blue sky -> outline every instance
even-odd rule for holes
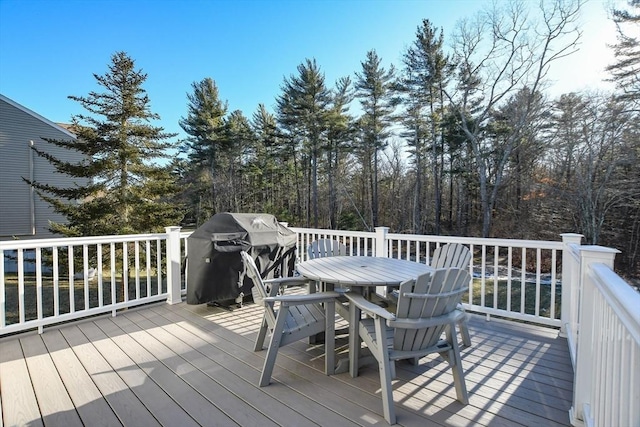
[[[125,50],[149,76],[144,86],[150,98],[152,111],[161,115],[161,121],[153,123],[168,131],[182,133],[177,121],[187,113],[187,93],[191,92],[191,83],[210,77],[216,81],[222,99],[228,100],[230,111],[239,109],[250,118],[260,102],[272,110],[284,78],[296,73],[296,67],[307,58],[315,58],[326,76],[329,87],[340,77],[358,72],[368,50],[375,48],[387,68],[392,63],[399,67],[402,52],[414,39],[416,29],[424,17],[445,31],[445,41],[459,19],[476,13],[486,2],[482,0],[300,0],[296,1],[274,0],[0,0],[0,93],[54,122],[69,122],[71,115],[85,112],[78,103],[67,99],[68,95],[85,96],[92,90],[102,91],[92,74],[105,75],[112,53]],[[559,64],[553,72],[555,94],[599,86],[603,77],[602,68],[612,60],[606,44],[615,42],[613,24],[607,19],[605,7],[609,0],[589,0],[583,10],[582,25],[585,32],[581,52]]]

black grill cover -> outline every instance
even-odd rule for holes
[[[253,283],[249,280],[239,283],[243,268],[240,251],[246,251],[254,257],[264,279],[292,275],[295,262],[296,234],[285,226],[281,225],[272,214],[218,213],[189,236],[187,240],[188,255],[187,268],[188,279],[187,304],[198,304],[235,299],[242,295],[250,295]]]

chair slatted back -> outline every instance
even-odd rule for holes
[[[471,277],[468,271],[458,268],[444,268],[420,276],[416,279],[402,283],[400,287],[395,321],[389,322],[389,326],[395,327],[393,349],[400,351],[413,351],[425,349],[436,344],[447,325],[443,324],[434,326],[418,327],[421,319],[431,319],[447,315],[456,309],[463,293],[467,291]]]
[[[259,304],[263,304],[265,308],[265,313],[269,325],[274,325],[276,320],[276,312],[273,303],[264,303],[264,298],[277,295],[278,287],[273,285],[269,292],[266,287],[253,258],[246,252],[243,251],[241,253],[244,269],[242,277],[245,275],[253,281],[252,293],[254,301]]]
[[[456,243],[451,244],[446,244],[437,248],[434,252],[431,263],[431,266],[435,268],[449,268],[453,267],[458,268],[468,268],[471,258],[471,251],[466,246]]]
[[[314,241],[308,246],[307,251],[308,255],[308,259],[312,259],[324,257],[337,256],[341,256],[348,255],[348,251],[346,245],[342,244],[336,240],[328,239],[321,239]]]

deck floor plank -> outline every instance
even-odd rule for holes
[[[19,340],[15,339],[10,341],[3,341],[0,346],[0,390],[3,402],[2,409],[2,420],[5,425],[10,426],[28,425],[33,426],[43,426],[42,419],[22,348]]]
[[[162,335],[156,326],[147,321],[141,316],[133,314],[120,316],[112,320],[155,357],[177,376],[182,379],[228,417],[240,425],[259,425],[269,427],[277,425],[252,407],[247,405],[209,376],[187,361],[181,354],[187,356],[196,350],[184,345],[175,337],[168,334]],[[136,324],[129,318],[132,317],[140,323]],[[147,330],[142,329],[146,324]]]
[[[245,403],[256,410],[264,416],[276,422],[282,422],[286,425],[310,427],[318,424],[300,414],[294,409],[265,392],[247,380],[247,376],[241,374],[251,368],[242,362],[229,356],[205,340],[188,330],[149,310],[136,312],[136,314],[156,326],[154,335],[164,342],[173,342],[172,348],[180,348],[182,357],[196,367],[204,374],[217,381],[228,390],[229,395],[235,397],[241,405]],[[186,351],[183,346],[192,349]]]
[[[444,426],[452,422],[456,425],[464,425],[472,421],[476,421],[482,417],[480,410],[475,410],[470,406],[465,406],[456,401],[454,393],[441,408],[451,408],[451,413],[447,410],[429,413],[429,421],[433,423],[442,422]],[[321,373],[323,369],[323,360],[318,357],[321,352],[321,347],[317,348],[315,359],[309,359],[309,350],[304,341],[297,342],[296,347],[302,347],[297,365],[282,356],[291,354],[293,346],[281,348],[276,363],[275,377],[278,368],[283,367],[298,376],[309,375],[308,362],[301,362],[301,360],[308,361],[316,361],[315,371]],[[375,376],[372,382],[363,390],[378,390],[378,395],[370,395],[373,399],[367,409],[372,412],[377,412],[379,417],[382,417],[382,409],[379,391],[379,381],[377,371],[374,367]],[[355,397],[353,391],[347,391],[339,398],[346,399],[353,397],[357,402],[364,402],[363,397],[356,392]],[[323,382],[324,375],[316,376],[312,381],[315,392]],[[217,321],[224,325],[224,317],[229,317],[230,321],[237,322],[237,315],[227,315],[222,317]],[[254,336],[252,333],[245,341],[245,346],[252,348]],[[344,389],[327,386],[331,394],[340,392]],[[443,374],[451,379],[446,385],[451,387],[452,377],[449,370]],[[399,417],[403,415],[403,409],[400,405],[397,409]],[[254,317],[261,317],[261,309],[258,307]],[[493,426],[499,421],[494,417],[490,417]],[[289,384],[295,381],[295,377],[285,381]],[[505,425],[513,425],[514,422],[505,420]],[[198,307],[191,308],[187,306],[186,309],[198,310]],[[346,374],[342,374],[350,380],[354,381]],[[465,414],[467,418],[461,416],[461,412]],[[421,419],[422,424],[427,420]],[[405,419],[403,423],[409,421]]]
[[[31,335],[20,339],[31,379],[38,403],[45,425],[57,425],[69,427],[82,426],[81,420],[62,380],[58,374],[54,363],[40,335]]]
[[[151,349],[140,344],[133,338],[132,334],[122,330],[112,319],[103,319],[95,322],[98,327],[149,377],[162,391],[172,398],[178,406],[196,422],[201,425],[228,426],[236,424],[235,422],[185,382],[183,378],[177,375],[157,360]],[[137,336],[142,334],[132,333]]]
[[[263,389],[268,393],[276,393],[285,402],[295,408],[304,408],[305,415],[315,420],[323,420],[329,425],[338,425],[343,426],[358,425],[335,411],[344,409],[333,407],[323,399],[322,389],[318,389],[319,395],[315,393],[311,396],[291,392],[295,390],[294,384],[301,381],[300,377],[293,376],[287,371],[274,370],[271,384]],[[253,352],[253,343],[249,344],[244,336],[240,337],[231,330],[219,325],[214,325],[201,317],[192,318],[192,311],[186,310],[180,313],[188,319],[188,324],[194,323],[204,329],[205,334],[214,336],[214,341],[225,342],[224,346],[219,348],[231,356],[248,364],[253,368],[252,383],[257,384],[264,360],[264,354]],[[237,328],[237,321],[226,313],[219,313],[230,320],[230,329]],[[371,415],[361,410],[360,415]],[[258,330],[254,320],[253,330]],[[329,399],[334,399],[334,396],[325,396]],[[178,310],[171,313],[176,316]],[[169,313],[165,306],[165,314]],[[244,324],[244,319],[239,321]]]
[[[69,346],[59,330],[52,330],[51,333],[42,334],[42,338],[66,389],[84,425],[99,426],[115,426],[121,423],[92,380],[80,361]]]
[[[78,325],[80,329],[94,344],[100,353],[138,398],[162,425],[169,426],[198,426],[198,423],[159,387],[122,349],[101,330],[97,324],[94,322],[89,322]]]
[[[61,417],[73,413],[86,425],[97,425],[88,413],[89,408],[96,408],[94,415],[108,425],[143,426],[172,425],[359,426],[387,425],[383,418],[378,369],[375,365],[362,366],[358,378],[351,378],[348,373],[331,376],[324,375],[323,346],[300,341],[279,350],[271,384],[263,388],[256,386],[266,354],[252,351],[263,309],[253,303],[232,311],[204,305],[191,306],[184,304],[158,304],[120,312],[116,318],[102,317],[49,329],[42,335],[9,337],[0,340],[0,399],[4,425],[41,425],[51,420],[51,407],[58,407]],[[393,391],[399,426],[569,426],[568,412],[572,397],[572,370],[566,340],[559,338],[553,329],[499,320],[485,321],[485,317],[472,315],[469,323],[473,346],[461,350],[470,402],[467,406],[457,402],[450,368],[436,356],[424,357],[417,366],[399,361]],[[50,400],[40,391],[34,391],[33,375],[46,368],[52,372],[48,378],[58,384],[56,388],[63,396],[41,408],[39,398]],[[336,342],[342,358],[347,348],[346,336]],[[22,352],[27,343],[30,350]]]
[[[90,376],[94,384],[100,391],[114,413],[123,425],[136,425],[142,427],[155,427],[160,426],[159,422],[118,374],[93,344],[78,327],[72,327],[61,328],[60,333],[73,349],[76,356]]]
[[[336,388],[335,380],[337,376],[329,377],[324,374],[324,361],[321,355],[323,346],[315,346],[317,355],[313,359],[318,363],[314,366],[295,358],[286,358],[286,353],[290,346],[281,348],[277,359],[272,382],[280,381],[286,384],[300,394],[320,401],[325,405],[337,411],[343,416],[350,419],[355,423],[362,423],[361,419],[366,419],[368,424],[373,422],[386,424],[383,419],[378,399],[372,399],[367,407],[363,405],[364,398],[369,396],[365,391],[345,385]],[[242,339],[234,342],[246,350],[252,353],[257,329],[257,323],[253,333],[243,335]],[[421,415],[412,412],[405,414],[405,420],[407,424],[412,417],[418,425],[423,425],[426,421]],[[259,363],[256,367],[261,369],[264,352],[253,353],[260,356]],[[251,316],[261,318],[262,312],[259,307]],[[223,329],[216,332],[224,337],[228,332]],[[309,359],[309,352],[305,352],[304,360]],[[229,317],[231,322],[237,321]],[[304,339],[301,344],[306,346]],[[377,409],[380,414],[374,414]]]

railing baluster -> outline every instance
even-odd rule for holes
[[[36,300],[37,318],[39,321],[43,319],[43,314],[42,275],[42,263],[41,248],[36,248],[36,255],[35,259],[36,267]],[[38,325],[38,331],[41,335],[43,329],[42,325]]]
[[[89,310],[90,306],[89,284],[88,273],[89,266],[88,257],[88,245],[84,243],[83,248],[83,272],[84,292],[85,310]]]
[[[111,286],[111,301],[112,299],[111,305],[115,308],[117,302],[116,283],[116,255],[115,244],[113,241],[110,245],[110,264]],[[116,309],[114,308],[112,310],[112,316],[116,317]]]
[[[157,267],[157,284],[158,294],[162,294],[168,292],[168,288],[165,292],[163,289],[162,266],[162,259],[161,240],[158,238],[157,243],[156,259]]]
[[[151,249],[150,240],[147,239],[145,242],[145,246],[146,256],[145,255],[146,269],[147,291],[146,293],[147,297],[151,296],[152,294],[151,279],[151,259],[150,254],[151,256],[150,247]],[[186,250],[186,246],[185,244],[185,248]]]
[[[6,301],[5,272],[5,257],[4,250],[0,250],[0,328],[4,328],[6,325]]]
[[[135,279],[135,298],[140,300],[140,258],[139,241],[136,240],[134,243],[134,257]]]
[[[25,293],[24,284],[24,256],[23,249],[19,249],[17,254],[18,262],[18,297],[19,319],[20,324],[25,322],[25,312],[24,291]]]
[[[485,300],[486,291],[485,287],[486,281],[486,245],[482,245],[481,250],[481,300],[480,304],[482,307],[486,307]]]
[[[521,276],[520,285],[521,289],[520,294],[521,295],[520,302],[520,313],[525,315],[526,311],[525,299],[526,295],[526,260],[527,252],[525,247],[523,247],[521,253],[522,253],[521,260]]]
[[[471,243],[469,247],[471,254],[469,269],[470,277],[471,275],[469,286],[469,290],[467,298],[467,303],[472,306],[473,300],[474,294],[473,296],[475,286],[474,285],[474,260],[475,256],[474,249],[474,245]],[[430,263],[429,253],[427,249],[427,259]],[[427,243],[427,247],[430,245]]]
[[[511,306],[512,294],[512,263],[513,247],[508,245],[507,252],[507,305],[506,310],[510,313],[512,310]]]
[[[123,262],[122,270],[122,276],[123,298],[124,303],[129,301],[129,283],[128,278],[129,280],[128,256],[128,242],[122,242],[122,264]]]
[[[540,306],[541,300],[540,287],[541,265],[540,267],[541,259],[541,249],[537,247],[536,254],[536,277],[535,300],[535,316],[538,317],[540,316]]]
[[[57,246],[53,246],[52,249],[53,278],[53,283],[54,305],[54,316],[57,317],[60,315],[60,304],[59,295],[60,291],[59,268],[59,251]]]
[[[556,283],[556,273],[557,251],[554,249],[552,249],[551,254],[552,254],[551,263],[551,291],[550,289],[551,295],[551,300],[550,319],[556,319],[556,312],[555,308],[557,284]]]
[[[498,269],[499,255],[499,246],[495,245],[494,249],[493,284],[494,284],[493,289],[493,308],[498,309],[498,296],[499,292],[498,285],[498,277],[499,273]]]
[[[69,244],[68,249],[68,277],[69,307],[69,313],[75,313],[75,291],[74,286],[75,288],[74,279],[74,259],[73,252],[74,246]]]
[[[102,244],[97,244],[96,246],[97,252],[96,250],[97,262],[97,269],[96,276],[97,274],[98,292],[98,307],[102,307],[104,306],[103,274]]]

